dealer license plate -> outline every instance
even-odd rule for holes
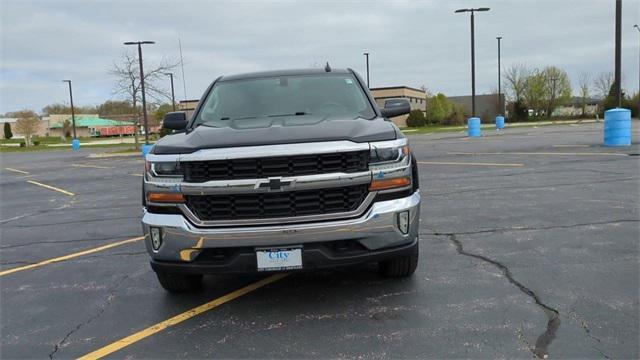
[[[257,271],[276,271],[296,269],[302,269],[302,248],[280,248],[278,249],[256,249],[257,263]]]

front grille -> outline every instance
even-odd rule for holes
[[[348,212],[356,210],[362,204],[368,193],[368,184],[345,187],[285,192],[249,194],[217,195],[186,195],[186,203],[189,208],[200,220],[205,221],[255,219],[290,217]]]
[[[285,176],[294,176],[341,172],[350,173],[368,170],[369,151],[354,151],[349,152],[307,155],[299,155],[265,158],[238,159],[207,161],[191,161],[182,163],[184,170],[185,182],[202,182],[216,180],[251,179]]]

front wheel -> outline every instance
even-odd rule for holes
[[[412,276],[418,266],[419,250],[419,241],[417,241],[411,254],[395,258],[385,261],[379,263],[380,274],[385,277],[398,278]]]
[[[156,274],[159,281],[162,287],[169,292],[176,293],[180,293],[195,292],[201,288],[202,284],[203,275],[188,275],[172,273],[169,273],[161,271],[157,271]]]

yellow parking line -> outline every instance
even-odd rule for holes
[[[559,156],[628,156],[627,154],[621,153],[599,152],[586,152],[582,153],[568,152],[449,152],[446,154],[453,155],[536,155]]]
[[[55,187],[48,185],[35,181],[31,180],[27,180],[27,182],[32,184],[36,185],[52,190],[57,191],[70,196],[74,196],[75,194],[71,192]]]
[[[104,357],[168,328],[183,322],[191,318],[208,311],[271,283],[278,281],[288,275],[287,273],[280,273],[268,277],[204,304],[177,315],[117,341],[79,358],[79,360],[92,359],[98,359]]]
[[[106,169],[111,169],[114,167],[108,167],[96,165],[77,164],[72,164],[71,166],[76,167],[89,168]]]
[[[29,174],[29,172],[24,171],[12,168],[10,168],[6,167],[5,169],[9,171],[10,171],[23,174]]]
[[[115,247],[138,241],[144,239],[144,236],[142,236],[117,242],[86,250],[74,253],[59,257],[46,260],[36,263],[6,270],[0,272],[0,276],[2,276],[21,271],[29,270],[51,264],[64,261],[85,255],[94,253],[106,250]]]
[[[521,167],[526,165],[517,163],[492,163],[472,162],[474,163],[466,162],[434,162],[422,161],[418,161],[418,164],[435,165],[451,165],[474,166],[493,166],[516,167]]]
[[[145,175],[142,174],[134,173],[130,173],[132,174],[128,174],[132,176],[137,176],[141,177]]]

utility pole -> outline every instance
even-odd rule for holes
[[[370,88],[369,68],[369,54],[370,53],[366,52],[364,54],[366,58],[366,73],[367,83],[367,87]]]
[[[498,41],[498,106],[500,110],[504,115],[504,110],[502,105],[501,88],[501,42],[502,36],[495,37]]]
[[[145,135],[145,144],[149,146],[149,132],[147,116],[146,102],[144,82],[143,62],[142,57],[142,49],[141,45],[146,44],[153,44],[156,42],[150,41],[139,41],[135,42],[125,42],[124,45],[137,45],[138,49],[139,64],[140,72],[140,79],[142,99],[143,119],[144,123]]]
[[[547,115],[550,119],[553,111],[553,107],[555,103],[556,93],[555,94],[556,88],[556,83],[559,78],[558,77],[554,77],[550,79],[552,82],[552,90],[549,103],[549,107],[548,108],[549,112]]]
[[[638,110],[637,117],[640,118],[640,26],[636,24],[635,26],[634,24],[634,28],[638,30],[639,37],[638,40],[638,48],[639,52],[638,57],[638,70],[639,74],[638,85]]]
[[[171,92],[172,104],[172,108],[174,112],[176,111],[176,107],[174,91],[174,87],[173,74],[171,73],[165,73],[170,77],[171,87]]]
[[[71,109],[72,120],[73,134],[73,139],[77,139],[76,128],[75,118],[74,109],[73,98],[72,91],[71,80],[61,80],[64,82],[68,83],[69,92]]]
[[[622,44],[621,33],[622,11],[622,0],[616,0],[616,12],[615,35],[615,90],[617,98],[617,107],[620,108],[622,107],[622,100],[621,77],[621,50]]]

